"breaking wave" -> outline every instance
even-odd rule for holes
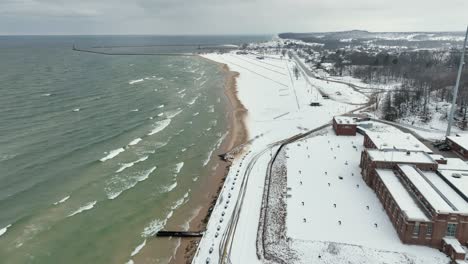
[[[148,156],[145,156],[133,162],[127,163],[122,164],[122,165],[116,172],[116,173],[120,173],[121,172],[127,168],[129,168],[140,162],[144,161],[148,159]]]
[[[171,123],[171,119],[166,119],[159,121],[154,124],[154,129],[149,133],[146,135],[153,135],[163,130]]]
[[[113,158],[120,154],[120,153],[125,151],[125,149],[124,148],[121,148],[117,149],[109,151],[109,153],[104,157],[99,160],[102,162],[104,162]]]
[[[0,236],[4,235],[7,231],[7,229],[11,227],[13,225],[10,224],[5,227],[0,229]]]
[[[146,244],[146,239],[142,242],[144,243],[142,243],[135,248],[131,254],[131,258],[132,257],[139,253],[141,250]]]
[[[67,196],[58,201],[53,203],[53,205],[57,205],[63,203],[69,199],[70,197],[71,196]]]
[[[91,210],[97,202],[98,201],[94,201],[92,202],[91,202],[81,207],[77,210],[69,215],[67,216],[70,217],[80,213],[84,211]]]

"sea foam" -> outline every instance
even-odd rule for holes
[[[146,135],[153,135],[163,130],[170,124],[171,120],[172,119],[165,119],[160,121],[159,121],[154,124],[154,129],[149,133]]]
[[[142,82],[145,80],[143,79],[136,79],[138,80],[133,80],[129,81],[130,86],[131,85]]]
[[[6,233],[8,228],[11,227],[11,224],[10,224],[5,227],[0,229],[0,236],[4,235]]]
[[[141,138],[137,138],[133,140],[127,145],[132,146],[138,144],[142,139]]]
[[[117,149],[109,151],[109,153],[104,157],[99,160],[102,162],[104,162],[113,158],[120,154],[120,153],[125,151],[125,149],[124,148],[121,148]]]
[[[71,196],[67,196],[58,201],[54,203],[53,204],[53,205],[57,205],[63,203],[69,199],[70,197]]]
[[[129,168],[140,162],[144,161],[149,158],[147,157],[149,156],[145,156],[133,162],[127,163],[122,164],[122,165],[116,172],[116,173],[120,173],[121,172],[127,168]]]
[[[146,239],[142,242],[144,243],[142,243],[135,248],[131,254],[131,258],[132,257],[139,253],[141,250],[146,244]]]
[[[91,202],[81,207],[77,210],[69,215],[67,216],[70,217],[80,213],[84,211],[91,210],[97,202],[98,201],[94,201],[92,202]]]

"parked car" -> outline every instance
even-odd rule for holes
[[[450,151],[451,149],[451,147],[450,146],[446,144],[443,144],[438,147],[437,148],[441,151]]]
[[[329,96],[327,95],[322,95],[322,98],[325,99],[329,99]]]
[[[438,147],[444,144],[445,144],[447,143],[443,140],[440,140],[436,141],[433,143],[431,144],[435,147]]]

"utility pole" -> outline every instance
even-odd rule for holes
[[[467,29],[464,42],[462,49],[462,53],[459,68],[455,87],[454,88],[452,96],[453,96],[452,103],[450,111],[450,113],[448,121],[448,125],[446,133],[446,136],[450,136],[452,123],[453,122],[453,118],[456,106],[456,102],[457,98],[459,85],[463,68],[465,63],[464,59],[468,35],[468,26]]]

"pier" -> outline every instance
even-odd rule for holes
[[[204,233],[204,231],[158,231],[156,234],[157,237],[202,237]]]

